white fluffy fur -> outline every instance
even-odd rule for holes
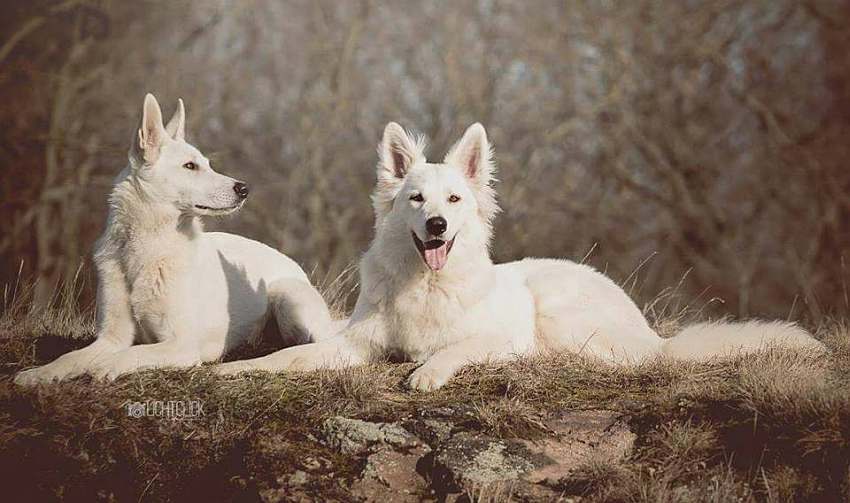
[[[163,126],[159,105],[151,94],[146,96],[138,139],[132,142],[129,165],[117,178],[110,199],[106,230],[97,243],[94,259],[98,275],[97,310],[97,339],[91,346],[66,354],[50,364],[18,373],[14,382],[24,386],[70,378],[85,373],[108,379],[143,368],[188,366],[219,359],[229,350],[254,338],[265,326],[269,313],[274,313],[281,331],[293,342],[305,342],[318,339],[332,328],[327,307],[300,267],[293,260],[263,244],[232,234],[203,232],[199,216],[232,213],[245,201],[233,190],[236,180],[213,171],[208,160],[194,147],[184,141],[185,115],[182,99],[168,126]],[[150,343],[133,346],[134,341]]]
[[[393,122],[385,129],[377,172],[378,180],[373,198],[376,215],[376,236],[360,265],[361,291],[349,325],[338,335],[321,342],[286,349],[262,358],[220,365],[218,371],[224,375],[255,369],[272,371],[353,365],[372,361],[392,352],[423,363],[410,377],[410,386],[423,391],[441,387],[466,363],[551,350],[588,354],[616,363],[637,363],[660,354],[699,359],[758,349],[769,343],[817,349],[823,347],[804,331],[788,323],[699,324],[685,329],[678,337],[665,341],[654,332],[637,306],[617,284],[592,268],[565,260],[530,259],[494,266],[489,255],[492,219],[498,209],[491,183],[494,170],[486,134],[480,123],[470,127],[442,164],[426,163],[421,140],[415,141]],[[425,221],[437,215],[447,219],[446,240],[455,240],[444,268],[436,270],[425,265],[411,234],[423,241],[430,239]]]

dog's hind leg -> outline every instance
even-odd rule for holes
[[[344,335],[338,335],[318,342],[289,347],[259,358],[224,363],[215,367],[214,371],[221,375],[233,375],[250,371],[260,371],[279,372],[288,370],[303,371],[317,370],[321,368],[336,369],[359,365],[367,362],[365,353],[352,346]]]
[[[334,326],[326,302],[315,288],[305,280],[285,278],[271,282],[268,288],[269,303],[284,342],[288,346],[320,341],[331,336]]]
[[[128,292],[124,276],[117,261],[111,259],[101,260],[97,263],[98,275],[96,334],[97,338],[92,344],[82,349],[65,354],[49,364],[20,372],[15,378],[15,383],[22,386],[29,386],[72,378],[83,374],[95,366],[97,361],[106,356],[130,347],[133,343],[135,325],[130,306]]]
[[[377,317],[370,317],[352,322],[349,326],[332,336],[315,343],[304,344],[284,349],[260,358],[224,363],[215,367],[214,371],[221,375],[232,375],[249,371],[263,371],[278,372],[287,370],[306,371],[323,368],[336,369],[366,364],[376,355],[382,354],[384,334],[382,321]]]

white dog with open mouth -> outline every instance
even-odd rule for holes
[[[264,329],[270,312],[274,314],[280,330],[291,344],[318,340],[332,329],[327,306],[302,269],[293,260],[263,244],[230,233],[203,232],[199,216],[224,215],[240,209],[248,194],[247,184],[213,171],[207,158],[184,140],[185,114],[182,99],[167,126],[163,126],[161,110],[153,95],[145,96],[141,126],[130,147],[129,166],[120,173],[111,195],[106,230],[97,244],[94,258],[98,274],[96,341],[87,347],[64,355],[50,364],[21,372],[15,377],[16,384],[29,385],[65,379],[87,373],[108,380],[135,370],[157,367],[183,367],[220,359],[228,351],[252,339]],[[149,343],[133,346],[134,341]]]
[[[413,389],[430,390],[443,386],[464,364],[549,350],[588,354],[617,363],[639,362],[660,353],[695,360],[756,350],[767,344],[822,349],[822,345],[801,329],[786,323],[753,322],[691,325],[675,338],[664,340],[653,331],[636,305],[617,284],[588,266],[556,259],[530,259],[494,266],[489,255],[492,219],[499,210],[491,184],[494,170],[490,145],[482,125],[472,125],[439,165],[426,162],[421,141],[415,141],[398,124],[390,123],[384,131],[373,201],[376,217],[376,237],[360,263],[360,294],[349,326],[336,336],[317,343],[285,349],[262,358],[223,364],[217,372],[231,374],[247,370],[300,370],[361,364],[395,353],[423,363],[409,378]]]

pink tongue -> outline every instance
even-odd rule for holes
[[[437,271],[443,268],[447,261],[447,243],[443,243],[439,248],[429,249],[424,250],[424,255],[426,263],[432,270]]]

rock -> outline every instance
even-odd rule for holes
[[[288,479],[288,484],[291,486],[301,486],[307,483],[309,479],[308,478],[307,473],[301,470],[296,470]]]
[[[385,448],[379,450],[369,456],[360,479],[354,482],[351,487],[352,495],[365,501],[386,501],[390,495],[392,501],[411,502],[421,501],[428,490],[426,481],[417,471],[417,465],[422,458],[431,451],[427,446],[417,446],[407,452],[400,452]]]
[[[430,445],[434,446],[443,443],[451,437],[454,427],[454,423],[439,419],[423,419],[421,420],[411,421],[405,424],[407,428]]]
[[[636,437],[615,412],[604,410],[587,411],[565,411],[545,422],[551,436],[537,441],[500,439],[479,433],[457,431],[460,427],[444,414],[427,414],[401,423],[376,423],[336,416],[326,420],[322,427],[322,442],[342,453],[365,461],[363,470],[349,487],[353,497],[367,501],[391,500],[413,502],[435,496],[450,501],[457,493],[482,500],[517,499],[525,501],[550,501],[560,496],[559,482],[593,458],[599,458],[614,463],[628,453]],[[291,474],[283,485],[295,491],[311,476],[302,471]],[[302,466],[310,472],[321,466],[318,461],[308,457]]]
[[[546,426],[553,432],[553,437],[534,442],[521,441],[531,451],[552,461],[551,463],[537,467],[524,475],[524,479],[534,483],[555,483],[576,468],[584,464],[590,459],[597,458],[612,462],[619,460],[631,450],[636,436],[620,418],[616,412],[604,410],[591,410],[587,411],[567,411],[546,422]]]
[[[366,501],[385,501],[390,494],[393,501],[420,501],[428,489],[426,481],[417,471],[417,466],[421,459],[431,452],[431,448],[417,437],[396,423],[375,423],[341,417],[334,417],[323,423],[323,435],[326,443],[331,447],[349,455],[356,454],[369,453],[363,470],[359,478],[352,483],[350,489],[353,496]]]
[[[326,469],[331,466],[330,462],[326,459],[320,457],[318,458],[311,456],[307,456],[301,463],[304,468],[309,471],[315,471],[321,469]]]
[[[500,440],[483,435],[462,432],[454,435],[439,448],[433,458],[432,482],[439,491],[452,492],[460,490],[474,490],[498,484],[505,484],[518,479],[523,475],[550,462],[546,458],[528,450],[526,446],[518,442]]]
[[[344,454],[354,454],[361,453],[382,445],[388,445],[398,448],[405,449],[423,445],[419,439],[399,425],[391,423],[376,423],[336,416],[325,421],[322,428],[322,432],[326,444]]]
[[[597,457],[613,462],[622,458],[632,447],[635,436],[613,411],[596,410],[592,411],[567,411],[550,420],[545,424],[552,432],[552,437],[537,441],[519,440],[501,440],[486,436],[463,432],[455,434],[441,444],[434,453],[430,470],[434,488],[443,494],[460,491],[476,495],[484,499],[500,499],[500,494],[521,495],[521,499],[531,501],[546,500],[555,495],[547,486],[555,486],[557,482],[592,458]]]

